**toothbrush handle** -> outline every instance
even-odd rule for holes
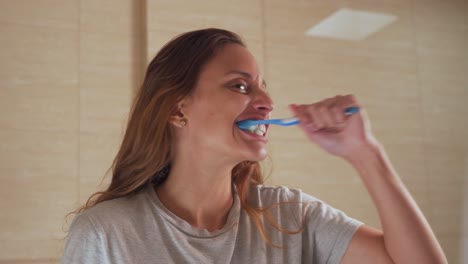
[[[300,124],[300,122],[298,118],[296,117],[292,117],[294,118],[283,119],[284,126],[288,126]],[[344,112],[346,116],[349,116],[358,113],[360,110],[360,108],[358,107],[347,107]]]
[[[360,108],[356,106],[354,107],[350,107],[346,108],[344,112],[346,116],[347,115],[352,115],[358,113],[360,110]]]
[[[264,124],[269,124],[285,126],[289,126],[296,125],[300,123],[300,121],[297,117],[294,117],[290,118],[279,119],[259,120],[248,120],[242,121],[237,124],[241,129],[250,129],[248,128],[255,125]],[[350,108],[346,108],[344,112],[346,116],[352,115],[359,112],[359,107],[348,107]]]
[[[271,124],[274,124],[284,126],[291,126],[295,125],[300,124],[300,120],[296,117],[291,117],[293,118],[275,119],[265,120],[265,122],[260,121],[260,122],[257,123]],[[358,108],[360,107],[347,107],[344,112],[346,116],[349,116],[358,113],[360,109]]]

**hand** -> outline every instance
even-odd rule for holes
[[[301,122],[300,126],[304,131],[309,139],[316,143],[325,150],[332,154],[348,159],[361,150],[368,148],[378,147],[378,143],[371,131],[370,124],[364,109],[357,101],[353,95],[347,95],[345,96],[338,96],[331,98],[312,104],[295,105],[295,104],[290,105],[290,108]],[[344,112],[346,108],[356,106],[360,108],[360,112],[347,117]]]

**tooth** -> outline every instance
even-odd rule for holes
[[[263,124],[259,124],[261,125],[254,125],[249,127],[248,130],[249,132],[254,133],[258,135],[259,135],[263,136],[266,132],[266,126]]]
[[[258,125],[255,125],[251,126],[248,128],[249,132],[255,133],[254,132],[258,129]]]
[[[255,134],[262,136],[263,136],[264,132],[263,132],[260,130],[255,130]]]
[[[262,131],[264,134],[266,131],[266,126],[264,124],[260,124],[262,125],[259,125],[258,129]]]

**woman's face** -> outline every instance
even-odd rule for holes
[[[236,122],[247,119],[268,119],[273,108],[273,103],[266,90],[266,86],[255,59],[247,49],[237,44],[228,44],[217,52],[216,56],[209,61],[202,69],[196,86],[192,94],[184,100],[181,109],[188,121],[187,125],[181,130],[180,138],[184,143],[184,147],[189,147],[194,151],[208,151],[221,161],[237,163],[245,160],[256,161],[263,160],[267,154],[266,150],[268,125],[263,135],[241,130],[236,126]]]

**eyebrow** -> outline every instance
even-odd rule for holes
[[[251,79],[253,79],[253,77],[250,73],[238,70],[234,70],[229,72],[225,75],[233,74],[237,74],[241,75],[246,78]],[[266,89],[267,85],[266,82],[263,78],[262,83],[262,84]]]

